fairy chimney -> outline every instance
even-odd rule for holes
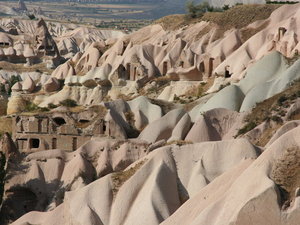
[[[18,10],[23,11],[27,11],[27,8],[23,0],[19,0],[18,5]]]
[[[54,56],[58,57],[59,56],[59,52],[56,44],[48,30],[47,26],[44,20],[42,19],[41,18],[38,22],[37,27],[35,39],[38,51],[48,56]]]

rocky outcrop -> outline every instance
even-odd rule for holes
[[[26,101],[19,95],[17,95],[10,97],[10,98],[8,102],[7,109],[7,114],[14,114],[19,113],[24,111],[26,105]]]
[[[77,220],[81,224],[91,224],[95,221],[102,221],[106,224],[158,224],[169,217],[186,200],[193,197],[204,187],[209,183],[214,181],[220,175],[235,168],[241,168],[240,164],[249,165],[252,159],[256,158],[257,154],[255,149],[250,143],[244,140],[197,144],[180,147],[174,146],[169,146],[157,149],[122,172],[108,175],[92,183],[86,187],[66,194],[64,203],[52,211],[44,213],[32,212],[17,220],[14,224],[21,224],[26,222],[33,223],[53,224],[54,221],[60,224],[67,224]],[[69,215],[68,218],[60,216],[61,210],[64,215]],[[220,162],[216,168],[214,161]],[[101,190],[102,195],[94,195]],[[138,209],[140,214],[135,213]],[[100,155],[105,155],[104,151]],[[200,167],[200,162],[204,167]],[[100,201],[101,205],[96,203]],[[87,213],[78,213],[79,211]],[[106,207],[109,206],[110,210]]]
[[[0,146],[1,152],[5,154],[6,159],[14,158],[18,156],[19,154],[19,153],[16,146],[15,145],[9,133],[4,133],[1,138],[0,142]]]

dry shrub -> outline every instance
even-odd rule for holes
[[[146,161],[144,160],[135,165],[135,166],[123,171],[117,172],[112,175],[112,179],[113,183],[114,186],[112,192],[113,190],[113,198],[114,196],[114,199],[122,185],[129,179],[143,166]]]
[[[169,142],[168,142],[164,145],[168,146],[166,145],[173,145],[174,144],[180,146],[192,144],[194,143],[190,141],[180,140],[174,140]]]
[[[300,187],[300,147],[296,146],[294,146],[286,149],[281,157],[277,160],[273,166],[271,174],[271,178],[282,190],[283,197],[283,201],[285,201],[284,205],[288,206],[291,201],[295,198],[295,192],[298,187]]]

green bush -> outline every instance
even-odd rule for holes
[[[222,12],[223,10],[223,9],[211,6],[210,6],[208,2],[203,2],[199,4],[195,5],[196,4],[192,1],[188,1],[186,5],[186,8],[188,12],[188,16],[192,18],[196,18],[201,17],[207,12]]]
[[[58,106],[52,103],[49,103],[48,106],[49,109],[53,109],[58,107]]]
[[[180,99],[175,93],[174,96],[174,101],[179,101]]]
[[[249,122],[242,128],[238,130],[238,132],[237,136],[244,134],[253,129],[258,125],[254,122],[252,121],[250,122]]]
[[[281,118],[282,117],[276,116],[275,115],[271,117],[271,120],[277,123],[279,123],[283,122]]]
[[[31,102],[28,102],[25,107],[25,111],[28,112],[38,111],[39,109],[39,107],[35,104]]]
[[[75,101],[71,99],[67,99],[62,101],[59,103],[63,106],[69,107],[73,107],[77,106],[77,105],[76,101]]]
[[[33,14],[29,14],[27,15],[30,20],[32,20],[36,19],[35,15]]]
[[[296,4],[300,2],[292,1],[274,1],[266,0],[266,4]]]
[[[10,95],[12,91],[11,89],[14,84],[22,80],[20,78],[19,76],[12,75],[14,76],[11,76],[9,80],[8,79],[9,89],[7,94],[9,94]]]
[[[40,107],[37,105],[33,103],[28,101],[25,107],[25,110],[23,111],[28,112],[46,112],[50,110],[46,107]]]
[[[225,5],[221,8],[225,11],[227,10],[231,7],[229,5]]]
[[[277,102],[279,102],[277,103],[281,106],[288,98],[284,95],[282,96],[280,96],[280,97]]]

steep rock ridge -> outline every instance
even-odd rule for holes
[[[166,30],[159,24],[150,25],[138,31],[118,39],[108,50],[104,51],[108,43],[98,41],[86,46],[82,55],[78,55],[53,71],[52,76],[64,80],[66,85],[77,87],[81,85],[91,88],[99,87],[104,90],[110,89],[114,91],[121,92],[127,89],[126,93],[130,96],[138,94],[136,89],[141,88],[144,84],[158,76],[166,76],[169,80],[182,81],[206,81],[210,78],[223,77],[226,78],[217,85],[220,79],[215,79],[214,92],[219,87],[229,82],[235,82],[243,79],[251,66],[276,50],[286,57],[292,58],[296,56],[298,51],[298,31],[297,27],[299,4],[291,6],[283,6],[273,12],[269,18],[262,21],[258,21],[241,28],[232,28],[223,33],[218,30],[220,26],[211,22],[203,21],[174,30]],[[249,92],[234,86],[228,88],[228,94],[237,95],[237,103],[222,103],[217,107],[223,107],[233,110],[246,110],[252,107],[254,103],[248,103],[248,99],[242,107],[242,99]],[[248,29],[259,30],[244,43],[243,39],[243,32]],[[270,93],[265,97],[269,97],[275,93]],[[217,100],[212,105],[219,104]],[[267,24],[261,29],[262,24]],[[258,101],[255,97],[252,101]],[[208,106],[206,110],[212,109]]]
[[[11,176],[5,187],[6,194],[4,200],[1,215],[2,223],[15,220],[19,217],[31,210],[46,211],[54,209],[63,201],[65,192],[80,189],[93,181],[97,177],[102,177],[109,173],[120,171],[132,163],[146,155],[146,151],[148,144],[139,140],[126,142],[115,140],[94,140],[87,143],[74,152],[66,152],[59,150],[54,150],[43,152],[39,152],[28,155],[26,159],[22,160],[22,164],[16,165],[12,162],[9,166],[9,176]],[[31,193],[33,199],[27,201],[26,197],[16,202],[19,195],[26,195],[26,193]],[[12,210],[14,213],[7,213]],[[131,149],[136,149],[132,153]]]
[[[134,168],[142,162],[142,167],[120,187],[113,200],[113,196],[115,181],[117,174],[110,174],[77,191],[68,193],[63,204],[53,211],[46,213],[40,213],[34,212],[30,213],[16,221],[14,224],[21,224],[25,222],[34,223],[53,224],[54,221],[60,224],[67,224],[76,222],[80,224],[91,224],[95,221],[101,221],[105,224],[158,224],[171,215],[183,202],[188,196],[192,196],[203,187],[225,172],[235,167],[241,163],[249,162],[257,157],[257,150],[248,141],[242,140],[237,140],[221,142],[210,142],[179,147],[173,145],[161,148],[154,151],[131,167]],[[59,209],[64,211],[65,217],[58,217],[50,219],[52,215],[57,215]],[[96,199],[93,193],[100,191],[105,194],[99,195]],[[85,205],[82,211],[81,206],[75,203],[79,201]],[[214,161],[220,162],[216,168]],[[97,202],[102,202],[101,207]],[[187,157],[181,157],[187,153]],[[86,213],[78,213],[79,211]]]
[[[285,150],[293,146],[300,146],[297,141],[299,134],[299,128],[295,128],[284,135],[266,149],[259,158],[250,165],[247,169],[242,172],[234,171],[235,175],[231,176],[235,181],[225,179],[229,176],[222,175],[208,186],[200,191],[197,195],[186,202],[187,203],[161,224],[215,224],[270,224],[296,224],[297,217],[296,215],[299,198],[297,195],[290,209],[286,211],[281,210],[278,203],[283,201],[280,197],[278,188],[270,178],[271,169]],[[225,187],[220,187],[220,181],[224,185],[229,185]],[[266,210],[265,203],[269,206]],[[250,207],[252,209],[250,214]]]
[[[216,68],[215,72],[219,74],[223,74],[226,67],[232,75],[232,77],[239,79],[241,79],[243,75],[243,71],[254,61],[256,61],[269,52],[275,50],[280,52],[284,55],[288,57],[292,57],[299,52],[298,46],[299,48],[298,41],[299,31],[296,27],[296,24],[299,23],[299,4],[295,4],[296,7],[290,6],[285,5],[274,11],[271,15],[266,21],[268,22],[268,26],[264,29],[253,36],[247,41],[236,51],[226,60],[220,65]],[[254,28],[260,25],[259,23],[254,23],[249,25],[249,27]],[[238,57],[240,60],[238,64],[234,60]]]
[[[193,116],[196,112],[204,112],[214,108],[219,107],[242,112],[247,111],[254,107],[256,103],[260,102],[277,94],[283,91],[290,86],[290,84],[299,79],[299,59],[293,65],[289,66],[287,62],[281,54],[277,52],[272,52],[248,68],[245,75],[245,78],[236,84],[232,84],[224,88],[211,98],[204,104],[196,107],[191,111]],[[264,65],[271,65],[267,67]]]
[[[121,38],[125,34],[120,31],[108,30],[100,30],[95,28],[83,27],[85,26],[78,27],[78,25],[72,24],[66,24],[55,22],[49,22],[45,22],[45,26],[47,26],[49,33],[54,39],[57,44],[59,51],[61,55],[66,55],[67,58],[74,56],[77,52],[86,50],[84,49],[89,45],[93,42],[102,41],[109,39]],[[28,20],[6,19],[4,18],[0,20],[0,26],[3,30],[7,32],[12,29],[15,29],[18,34],[22,35],[25,40],[29,39],[36,34],[37,21]]]
[[[76,136],[71,136],[71,152],[60,150],[54,138],[45,152],[33,146],[33,140],[27,141],[32,148],[22,152],[8,163],[8,173],[5,189],[5,196],[0,218],[6,223],[17,224],[106,224],[110,225],[129,224],[180,224],[245,225],[286,224],[297,225],[299,220],[299,168],[297,162],[299,155],[299,115],[300,109],[298,39],[299,4],[278,8],[267,20],[257,21],[245,27],[232,27],[228,30],[220,33],[219,27],[208,21],[203,21],[174,30],[169,30],[158,24],[148,26],[134,33],[111,40],[103,31],[103,39],[96,39],[97,34],[92,32],[85,42],[80,39],[89,30],[62,32],[61,47],[68,49],[64,55],[69,59],[50,74],[21,73],[21,80],[12,85],[13,93],[8,105],[11,113],[17,113],[26,109],[27,97],[41,107],[57,107],[48,112],[30,112],[27,118],[20,118],[27,113],[14,117],[20,133],[27,127],[40,131],[45,129],[43,121],[52,121],[49,115],[56,116],[56,122],[65,124],[57,129],[61,138],[67,128],[72,132],[74,123],[82,128],[75,129]],[[4,47],[4,52],[12,52],[11,56],[22,50],[22,45]],[[258,31],[246,41],[242,30],[252,28]],[[0,80],[4,84],[13,75],[2,72]],[[77,138],[89,134],[88,140],[77,144]],[[6,40],[14,43],[13,35],[6,35]],[[78,106],[63,106],[63,100]],[[89,120],[101,115],[99,123]],[[18,140],[19,151],[23,145],[24,140]],[[101,111],[95,111],[93,107],[100,107]],[[170,90],[170,82],[174,90]]]

